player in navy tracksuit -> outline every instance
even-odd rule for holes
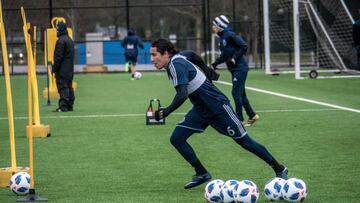
[[[187,60],[188,60],[200,68],[200,69],[210,81],[210,82],[215,81],[217,81],[220,75],[213,69],[206,65],[202,58],[193,51],[189,50],[186,50],[179,52],[180,55],[185,56]]]
[[[130,67],[132,78],[133,80],[136,70],[136,66],[138,54],[138,47],[142,48],[140,49],[144,49],[144,47],[141,38],[134,33],[136,32],[131,29],[128,30],[128,35],[124,38],[121,44],[125,49],[125,58],[126,62],[125,66],[129,65]]]
[[[235,33],[228,27],[229,21],[225,16],[221,15],[221,16],[215,18],[213,22],[213,32],[217,33],[220,38],[220,41],[219,45],[221,53],[219,59],[218,57],[212,65],[215,70],[217,65],[225,62],[229,71],[231,72],[233,85],[232,88],[232,95],[234,99],[236,109],[236,113],[239,119],[247,126],[251,125],[256,122],[260,117],[256,114],[251,106],[246,94],[245,88],[245,84],[249,68],[246,60],[244,56],[247,51],[247,45],[243,39]],[[242,109],[244,108],[249,118],[245,124]]]
[[[184,188],[187,189],[197,186],[211,179],[211,176],[197,157],[194,151],[187,141],[192,134],[202,132],[210,125],[220,133],[229,136],[237,143],[263,160],[271,166],[278,177],[287,178],[288,169],[277,162],[275,158],[270,154],[264,146],[254,141],[248,134],[234,112],[227,97],[215,86],[210,82],[197,66],[187,60],[184,56],[180,55],[174,46],[170,41],[164,39],[160,39],[152,42],[151,53],[151,61],[157,69],[166,69],[168,76],[176,90],[176,94],[171,104],[167,108],[160,109],[155,112],[155,119],[158,120],[165,118],[179,107],[189,98],[193,106],[182,121],[178,123],[172,134],[170,139],[171,143],[188,163],[194,168],[196,174],[190,182],[186,184]]]

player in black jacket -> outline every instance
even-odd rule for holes
[[[73,89],[72,84],[74,73],[74,45],[73,40],[69,37],[66,24],[63,21],[58,22],[56,27],[57,31],[57,35],[58,39],[55,46],[54,55],[54,63],[52,71],[55,75],[57,87],[60,98],[58,104],[58,108],[54,111],[58,112],[62,112],[73,111],[73,106],[75,98]]]

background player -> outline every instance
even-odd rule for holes
[[[135,34],[135,31],[131,29],[128,30],[128,35],[124,38],[121,44],[124,48],[125,50],[125,58],[126,62],[125,66],[129,65],[130,67],[131,72],[132,80],[134,80],[134,76],[136,71],[136,67],[138,54],[138,47],[141,47],[139,48],[144,49],[143,43],[141,38]]]
[[[215,70],[218,64],[225,63],[232,76],[232,95],[234,99],[236,112],[238,118],[242,121],[245,126],[249,126],[255,123],[260,117],[256,114],[251,106],[246,94],[245,88],[245,84],[249,68],[246,60],[244,56],[247,51],[247,45],[243,39],[231,30],[233,29],[228,26],[229,22],[225,15],[221,15],[213,20],[213,24],[212,28],[213,32],[217,34],[220,38],[219,46],[221,53],[220,55],[212,65]],[[247,122],[244,122],[244,116],[243,118],[242,108],[244,108],[249,118]]]

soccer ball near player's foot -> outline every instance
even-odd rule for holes
[[[134,78],[138,80],[142,77],[142,74],[139,72],[135,72],[134,74]]]
[[[24,195],[28,194],[30,187],[30,176],[28,173],[24,172],[18,172],[11,177],[9,186],[12,191],[18,195]]]
[[[234,199],[236,203],[254,203],[258,200],[259,196],[259,191],[255,183],[249,180],[241,180],[238,185],[235,189],[236,189]]]
[[[204,196],[206,200],[210,203],[221,203],[222,201],[220,196],[221,188],[223,187],[224,181],[219,179],[217,179],[208,183],[205,188]]]
[[[302,201],[306,198],[307,194],[307,190],[305,182],[303,180],[296,178],[289,178],[285,183],[282,189],[282,193],[283,199],[289,202],[298,202]]]
[[[276,177],[269,180],[266,184],[264,188],[264,193],[267,200],[273,201],[278,200],[282,200],[282,196],[281,192],[282,188],[284,185],[286,180],[285,180],[281,178]]]

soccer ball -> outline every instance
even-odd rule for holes
[[[142,74],[139,72],[135,72],[134,74],[134,78],[138,80],[142,77]]]
[[[270,201],[277,200],[282,200],[282,197],[281,190],[284,185],[286,180],[285,180],[281,178],[272,178],[265,184],[264,191],[265,196],[267,200],[272,200]]]
[[[307,190],[305,182],[303,180],[296,178],[289,178],[285,183],[282,189],[282,195],[284,199],[285,200],[289,202],[298,202],[302,201],[306,198],[307,194]]]
[[[224,183],[224,181],[219,179],[217,179],[208,183],[205,188],[204,196],[206,200],[210,203],[222,203],[220,195],[221,189]]]
[[[223,203],[230,203],[234,202],[235,193],[235,189],[236,187],[239,183],[239,181],[232,179],[231,180],[227,180],[224,184],[221,190],[220,195],[221,199]]]
[[[28,173],[24,172],[18,172],[11,177],[9,186],[12,191],[18,195],[24,195],[28,194],[30,187],[30,176]]]
[[[239,183],[236,187],[235,195],[234,199],[236,203],[254,203],[258,200],[259,196],[259,191],[255,183],[249,180],[243,180],[239,182]]]

